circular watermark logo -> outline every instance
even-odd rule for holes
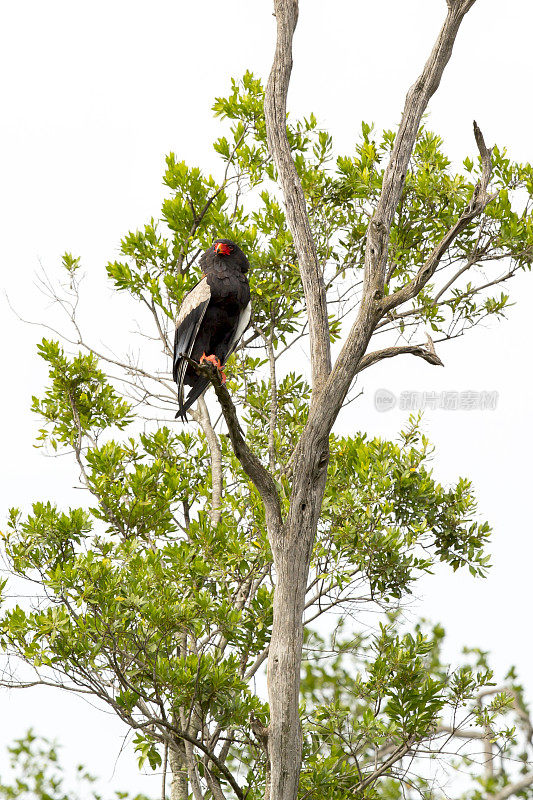
[[[375,409],[379,412],[385,412],[393,409],[397,403],[397,399],[394,393],[386,389],[377,389],[374,395],[374,403]]]

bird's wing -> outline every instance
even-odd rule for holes
[[[241,337],[249,325],[251,316],[251,304],[249,303],[241,313],[235,330],[228,344],[227,355],[224,356],[223,352],[220,352],[220,357],[224,364],[235,349]],[[205,390],[209,383],[209,378],[198,378],[195,385],[190,391],[188,397],[181,409],[183,415]]]
[[[183,408],[183,383],[188,363],[181,357],[183,353],[189,358],[200,326],[211,298],[211,291],[206,278],[203,278],[185,297],[179,312],[177,320],[174,346],[173,377],[178,387],[179,407]]]
[[[249,301],[246,307],[241,312],[237,326],[228,346],[228,353],[225,360],[234,352],[241,338],[250,324],[252,309],[251,302]]]

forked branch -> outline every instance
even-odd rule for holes
[[[417,294],[430,277],[448,247],[461,230],[484,208],[491,198],[486,193],[490,171],[490,153],[484,146],[483,139],[476,125],[476,138],[483,162],[483,176],[469,206],[454,227],[443,238],[420,272],[412,282],[394,295],[382,298],[387,271],[389,238],[394,214],[402,193],[409,163],[422,117],[432,96],[438,87],[445,67],[449,60],[461,21],[476,0],[463,0],[463,2],[448,2],[448,13],[429,58],[420,76],[408,92],[399,129],[384,177],[382,190],[376,210],[368,229],[365,254],[365,272],[363,292],[358,315],[348,335],[326,384],[320,410],[311,411],[306,434],[317,440],[329,434],[355,375],[360,369],[360,365],[371,337],[380,319],[391,308]]]
[[[382,292],[387,272],[387,260],[390,232],[395,211],[402,193],[409,163],[422,117],[432,96],[438,88],[445,68],[450,58],[460,25],[465,15],[476,0],[449,0],[447,16],[431,53],[421,74],[410,89],[407,95],[398,132],[396,136],[390,159],[384,175],[381,195],[375,212],[368,229],[365,256],[365,287],[367,291]]]
[[[442,258],[454,240],[470,223],[473,219],[484,211],[486,207],[497,195],[488,193],[488,187],[492,171],[491,150],[486,147],[483,136],[476,122],[474,120],[474,134],[481,158],[482,168],[482,175],[475,187],[472,197],[467,207],[453,226],[442,238],[433,250],[413,280],[397,291],[383,299],[381,305],[383,314],[387,314],[393,309],[418,295],[434,274]]]

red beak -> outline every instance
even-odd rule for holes
[[[215,253],[218,254],[230,255],[231,251],[230,247],[226,244],[221,242],[219,242],[215,244],[214,249]]]

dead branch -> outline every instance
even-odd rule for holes
[[[357,370],[357,374],[373,364],[384,359],[394,357],[398,355],[409,354],[419,357],[433,365],[445,366],[434,350],[427,349],[422,346],[397,346],[382,349],[365,355],[360,362]]]

